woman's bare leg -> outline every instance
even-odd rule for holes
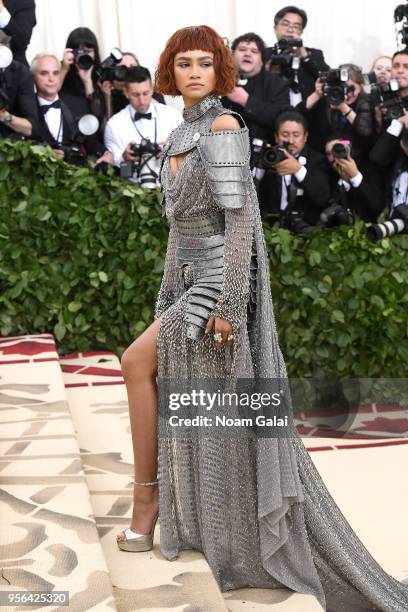
[[[158,318],[132,344],[124,353],[121,361],[122,371],[127,389],[134,458],[134,479],[139,482],[150,482],[157,479],[157,389],[156,385],[157,361],[157,352],[156,345],[160,322]],[[139,533],[149,533],[153,519],[158,509],[158,485],[148,486],[134,485],[134,498],[133,515],[130,528]],[[123,532],[119,535],[119,539],[125,539]]]

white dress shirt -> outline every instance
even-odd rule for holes
[[[136,111],[130,104],[121,111],[113,116],[108,122],[105,129],[104,139],[106,148],[113,154],[115,166],[119,166],[123,160],[123,154],[130,142],[140,143],[143,138],[160,144],[164,144],[167,140],[170,134],[177,126],[183,122],[183,118],[179,111],[171,107],[152,100],[151,104],[146,112],[152,114],[152,119],[140,119],[135,122],[134,117]],[[158,173],[160,169],[160,159],[149,162],[149,166]],[[135,177],[132,182],[137,182]]]
[[[363,175],[359,171],[358,174],[353,177],[348,181],[345,180],[340,178],[338,181],[338,185],[342,188],[347,192],[351,189],[351,187],[357,188],[360,186],[363,179]]]
[[[280,209],[285,210],[288,205],[288,189],[291,183],[292,175],[285,175],[281,177],[281,196]],[[306,167],[307,159],[303,156],[299,156],[297,159],[302,167],[294,175],[298,183],[302,183],[306,177],[307,171]],[[303,195],[303,189],[300,187],[298,187],[297,192],[297,196]]]
[[[0,12],[0,29],[2,29],[6,28],[9,23],[11,19],[11,15],[9,11],[5,8],[3,8]]]
[[[47,111],[44,117],[45,121],[47,125],[48,129],[56,141],[60,143],[63,141],[63,127],[62,112],[60,108],[52,108]],[[46,100],[37,94],[37,99],[40,106],[49,105],[53,103],[59,99],[58,95],[52,100]]]

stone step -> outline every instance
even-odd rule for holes
[[[41,335],[0,339],[0,400],[2,437],[0,441],[0,508],[2,568],[1,590],[36,591],[68,591],[70,595],[70,612],[116,610],[112,587],[93,512],[76,436],[67,400],[56,348],[52,335]],[[49,610],[49,606],[35,609]]]
[[[129,525],[132,508],[133,459],[126,390],[121,376],[119,360],[115,355],[106,353],[68,355],[60,360],[72,415],[76,430],[100,538],[110,572],[118,611],[146,610],[158,612],[171,610],[178,611],[189,609],[202,612],[226,612],[228,608],[203,554],[195,551],[183,551],[179,559],[170,562],[163,557],[159,549],[160,525],[157,522],[153,551],[134,554],[118,551],[115,539],[116,534]]]

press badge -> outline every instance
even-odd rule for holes
[[[301,188],[297,188],[296,195],[297,197],[305,195],[304,194],[304,189]]]

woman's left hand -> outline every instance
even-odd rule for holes
[[[205,331],[205,334],[210,334],[208,333],[214,332],[214,334],[221,334],[222,339],[215,340],[215,346],[218,351],[225,346],[231,346],[233,342],[233,329],[231,323],[224,319],[215,316],[211,316],[208,321]]]

